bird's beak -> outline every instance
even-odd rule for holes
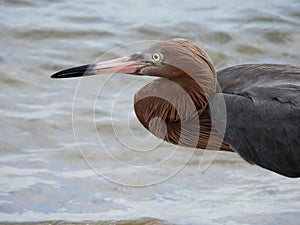
[[[68,69],[60,71],[51,75],[51,78],[65,78],[78,77],[95,75],[100,74],[111,74],[116,73],[135,74],[139,74],[140,69],[148,65],[147,63],[135,60],[133,56],[135,56],[133,54],[132,56],[128,56],[111,60],[106,61],[94,64],[85,65]]]

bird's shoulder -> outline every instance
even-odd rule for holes
[[[281,64],[245,64],[230,67],[218,71],[218,82],[223,93],[247,97],[254,101],[274,101],[282,103],[291,103],[289,104],[300,106],[300,67]]]

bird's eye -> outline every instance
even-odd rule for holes
[[[154,63],[160,63],[161,62],[163,58],[162,54],[158,53],[154,53],[152,56],[152,59]]]

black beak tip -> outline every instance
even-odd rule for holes
[[[63,72],[61,71],[59,72],[57,72],[51,75],[50,78],[55,79],[61,78],[62,74],[61,72]]]
[[[79,77],[93,75],[92,70],[92,69],[94,65],[84,65],[82,66],[76,67],[60,71],[55,73],[50,76],[50,78],[55,79],[66,78]]]

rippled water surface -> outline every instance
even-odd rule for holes
[[[300,179],[289,179],[244,162],[238,155],[211,151],[195,151],[163,143],[148,133],[137,121],[132,106],[134,93],[153,78],[143,78],[120,74],[69,80],[50,80],[49,75],[64,68],[93,62],[97,60],[109,59],[131,53],[149,44],[146,40],[165,40],[175,37],[187,38],[204,48],[212,58],[217,69],[243,63],[286,63],[300,66],[300,1],[284,1],[280,0],[266,1],[257,0],[247,1],[234,0],[224,1],[95,1],[60,0],[50,1],[0,0],[0,100],[1,129],[0,142],[0,222],[19,222],[47,224],[55,223],[64,224],[68,221],[83,224],[300,224]]]

